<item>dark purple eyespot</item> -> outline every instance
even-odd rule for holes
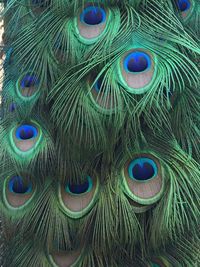
[[[178,0],[177,3],[178,9],[182,12],[184,12],[190,9],[191,5],[191,4],[190,0]]]
[[[17,128],[16,133],[16,138],[20,140],[27,140],[32,139],[36,137],[37,137],[38,133],[38,132],[37,128],[31,125],[21,125],[21,126]]]
[[[18,194],[23,194],[30,193],[32,190],[32,185],[30,181],[31,180],[25,181],[21,178],[23,177],[17,176],[15,176],[11,178],[8,183],[8,187],[10,192]]]
[[[100,24],[104,22],[105,22],[106,18],[106,13],[104,9],[100,7],[94,6],[89,6],[85,8],[81,14],[80,17],[81,22],[85,23],[92,26]]]
[[[156,163],[151,159],[147,158],[143,157],[145,158],[137,158],[132,161],[131,162],[128,167],[128,173],[130,178],[135,179],[141,181],[145,181],[157,176],[158,172],[158,169]]]
[[[23,89],[29,87],[27,88],[38,86],[39,82],[38,78],[36,76],[27,74],[28,75],[25,75],[22,79],[20,83],[21,88]]]
[[[92,180],[90,176],[87,176],[87,177],[86,181],[80,184],[67,184],[66,188],[66,192],[71,194],[75,194],[77,195],[82,194],[88,192],[90,192],[93,186]]]
[[[127,72],[138,73],[138,72],[142,72],[150,68],[151,64],[151,60],[150,56],[146,53],[139,51],[134,51],[127,55],[124,60],[124,67]]]

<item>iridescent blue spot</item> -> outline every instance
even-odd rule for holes
[[[38,132],[37,128],[31,125],[21,125],[21,126],[17,128],[16,133],[16,138],[20,140],[27,140],[32,139],[36,137],[37,137],[38,133]]]
[[[151,64],[151,60],[150,56],[146,53],[139,51],[134,51],[127,55],[124,60],[124,67],[127,72],[142,72],[150,68]]]
[[[191,5],[191,2],[188,0],[178,0],[177,4],[180,11],[183,12],[188,11],[186,10],[190,9]]]
[[[11,103],[9,107],[9,111],[12,112],[14,112],[16,109],[16,104],[15,103]]]
[[[66,192],[68,193],[77,195],[82,194],[88,192],[90,192],[92,190],[93,184],[92,180],[90,176],[87,176],[86,181],[82,182],[84,183],[78,184],[67,184],[66,188]]]
[[[13,177],[9,180],[8,187],[10,192],[18,194],[23,194],[30,193],[32,190],[32,185],[30,181],[28,181],[28,183],[22,179],[23,178],[19,176],[15,176]]]
[[[99,78],[96,82],[94,86],[95,91],[98,93],[99,93],[102,87],[103,79],[104,78]]]
[[[148,180],[158,175],[158,168],[156,164],[153,160],[148,158],[143,157],[141,158],[137,158],[132,161],[131,162],[128,167],[128,173],[130,178],[142,181]]]
[[[22,79],[20,83],[21,88],[23,89],[29,87],[27,88],[38,86],[39,82],[38,78],[36,76],[27,74],[28,75],[25,75]]]
[[[105,22],[106,18],[106,13],[104,9],[100,7],[93,6],[89,6],[85,8],[81,14],[80,17],[81,22],[85,23],[92,26],[100,24],[104,22]]]

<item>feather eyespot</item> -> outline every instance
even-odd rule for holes
[[[139,49],[135,49],[127,52],[120,60],[119,76],[120,80],[119,81],[128,92],[136,94],[140,94],[144,93],[150,89],[150,85],[153,80],[155,76],[155,63],[153,55],[148,51]]]
[[[182,12],[184,12],[190,9],[191,5],[191,2],[188,0],[178,0],[177,3],[178,9]]]
[[[151,205],[158,201],[162,195],[164,183],[163,184],[163,179],[161,171],[161,167],[159,161],[153,155],[149,154],[137,155],[132,159],[127,162],[124,167],[122,175],[123,175],[124,192],[128,195],[128,197],[137,203],[144,205]]]
[[[63,267],[74,266],[79,262],[81,255],[81,251],[79,250],[75,251],[60,251],[52,252],[51,255],[49,255],[50,262],[54,265],[53,266]]]
[[[27,152],[36,147],[37,146],[39,142],[41,137],[41,133],[40,128],[33,124],[23,124],[13,129],[11,133],[11,142],[15,149],[16,151],[16,147],[18,152],[18,150],[21,152]]]
[[[99,190],[99,184],[98,179],[87,176],[83,182],[77,183],[68,183],[64,186],[60,186],[59,193],[59,199],[62,207],[65,213],[70,217],[75,219],[76,218],[80,218],[84,216],[85,214],[89,212],[94,205],[97,199],[97,195]]]
[[[13,208],[20,208],[20,207],[25,205],[31,198],[32,197],[34,192],[34,188],[32,183],[30,179],[27,175],[21,176],[15,175],[17,176],[13,176],[6,180],[5,193],[4,195],[6,196],[6,203],[7,203]]]
[[[33,96],[37,91],[39,84],[39,79],[35,76],[37,75],[26,74],[21,78],[19,79],[18,84],[18,92],[20,96],[27,98]]]
[[[88,44],[92,43],[96,41],[98,37],[100,37],[105,31],[106,30],[109,17],[109,13],[108,10],[98,4],[92,3],[88,3],[84,8],[84,9],[80,11],[78,16],[75,20],[75,27],[77,34],[77,35],[82,42]]]
[[[193,7],[193,2],[192,4],[191,0],[177,0],[176,5],[177,3],[177,7],[180,12],[182,17],[185,19],[188,17],[191,12],[191,11]]]

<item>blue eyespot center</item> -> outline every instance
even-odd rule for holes
[[[186,10],[190,9],[191,5],[191,2],[188,0],[178,0],[177,4],[180,11],[183,12],[188,11]]]
[[[31,125],[21,125],[21,126],[17,128],[16,133],[16,138],[20,140],[27,140],[32,139],[36,137],[37,137],[38,133],[38,132],[37,128]]]
[[[92,26],[100,24],[104,22],[105,22],[106,18],[106,13],[104,9],[100,7],[93,6],[89,6],[84,9],[80,16],[80,19],[82,22]]]
[[[135,179],[139,181],[145,181],[157,176],[158,172],[158,168],[156,164],[153,160],[148,158],[143,157],[141,158],[137,158],[132,161],[131,162],[128,167],[128,173],[130,178]]]
[[[86,181],[82,182],[84,183],[78,184],[67,184],[66,191],[68,193],[77,195],[87,193],[85,192],[90,192],[92,188],[93,185],[92,180],[90,176],[87,176]]]
[[[138,73],[138,72],[142,72],[150,68],[151,64],[151,60],[150,56],[146,53],[139,51],[134,51],[127,55],[124,60],[124,67],[127,72]]]
[[[36,86],[38,86],[39,82],[38,78],[37,77],[33,75],[27,75],[29,74],[25,75],[22,79],[20,83],[21,88],[23,89],[28,87],[28,88]]]
[[[30,193],[32,190],[32,185],[30,181],[31,180],[25,181],[21,178],[23,177],[17,176],[12,177],[9,181],[8,186],[10,192],[18,194],[23,194]]]
[[[98,93],[101,91],[103,80],[103,78],[99,78],[96,82],[94,86],[95,91]]]

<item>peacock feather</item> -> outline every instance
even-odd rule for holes
[[[186,267],[197,267],[200,263],[199,251],[200,247],[199,225],[200,219],[200,101],[199,87],[200,83],[200,0],[126,0],[122,1],[104,0],[4,0],[1,12],[4,23],[4,32],[2,50],[3,58],[2,69],[4,73],[1,78],[3,89],[1,94],[0,121],[0,230],[1,243],[0,262],[3,267]]]

